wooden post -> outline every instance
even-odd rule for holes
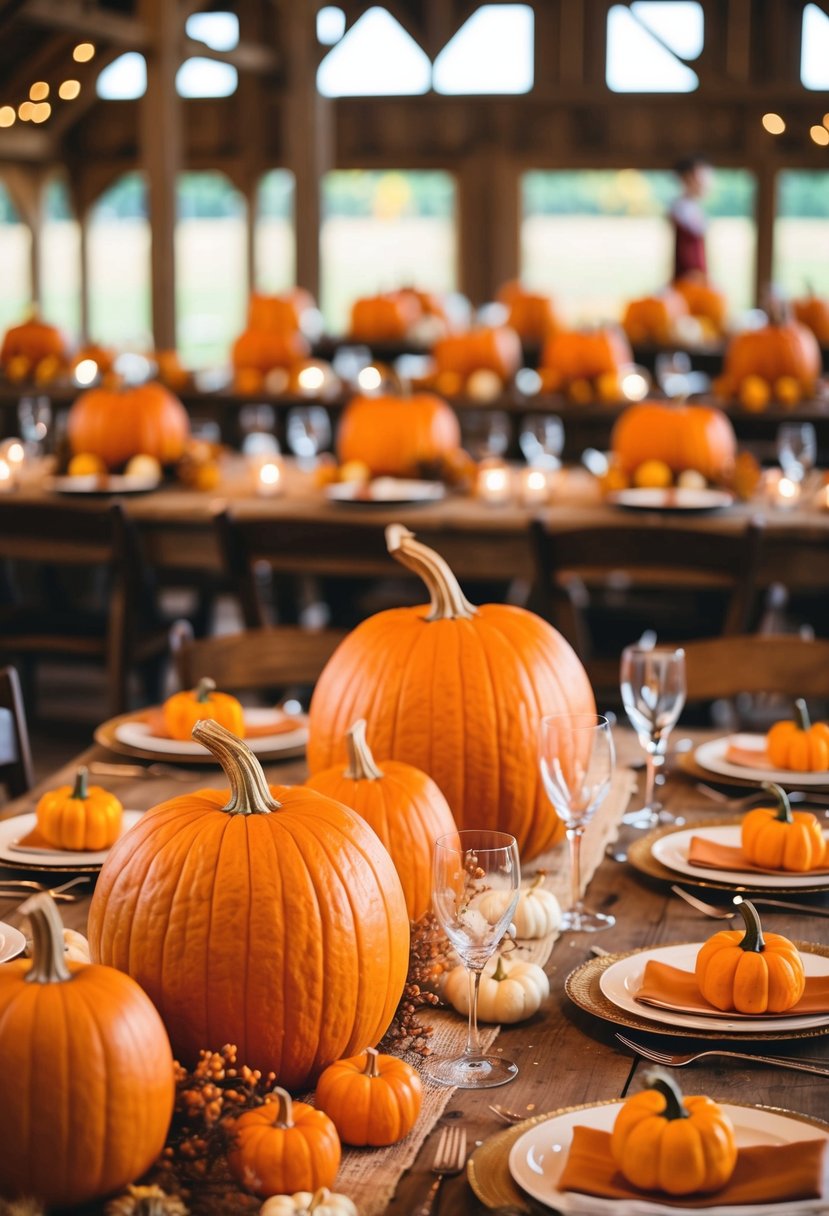
[[[765,289],[772,281],[773,267],[773,248],[776,205],[777,165],[767,161],[760,166],[757,173],[756,219],[756,230],[757,238],[755,272],[755,304],[762,306]]]
[[[141,100],[140,127],[141,152],[148,183],[149,218],[151,230],[151,294],[154,343],[157,349],[174,349],[176,345],[175,285],[175,239],[177,182],[181,164],[182,131],[180,102],[176,90],[175,78],[180,62],[181,23],[177,4],[164,0],[140,0],[140,14],[149,32],[150,40],[147,55],[147,91]]]
[[[90,286],[88,238],[89,234],[90,208],[86,207],[76,213],[79,227],[80,290],[80,334],[82,344],[86,345],[90,340]]]
[[[499,147],[492,145],[467,157],[459,171],[459,214],[460,288],[476,305],[492,300],[502,282],[518,277],[520,269],[520,207],[518,170],[510,157]]]
[[[43,218],[43,189],[44,179],[42,171],[38,167],[28,168],[9,164],[3,171],[3,180],[21,219],[30,232],[30,259],[31,304],[35,309],[39,308],[42,292],[42,240]]]

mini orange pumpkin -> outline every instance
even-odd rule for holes
[[[727,301],[725,295],[704,278],[690,275],[680,278],[673,283],[673,289],[683,297],[692,316],[702,319],[708,322],[714,335],[722,334],[726,328],[727,310]]]
[[[541,364],[555,380],[548,387],[567,386],[573,382],[592,381],[607,373],[618,373],[622,367],[633,362],[633,355],[627,338],[621,328],[609,326],[592,330],[559,332],[546,342],[542,352]]]
[[[37,828],[40,834],[55,848],[82,851],[98,851],[110,847],[121,834],[123,815],[122,803],[113,795],[99,786],[88,786],[88,769],[82,765],[77,771],[74,786],[63,786],[42,795],[36,807]]]
[[[701,948],[697,956],[695,972],[700,992],[705,999],[716,1008],[724,1011],[733,1010],[747,1014],[779,1013],[791,1008],[800,1000],[805,988],[805,975],[803,963],[796,946],[781,934],[763,933],[758,913],[749,901],[744,900],[738,905],[745,923],[745,930],[724,930],[713,935]]]
[[[465,333],[448,335],[434,344],[433,352],[438,374],[454,373],[464,380],[476,371],[483,369],[495,372],[504,383],[512,378],[521,365],[523,354],[520,338],[515,331],[507,326],[475,328]]]
[[[232,1174],[244,1188],[262,1197],[298,1191],[315,1191],[319,1188],[332,1186],[341,1160],[341,1147],[334,1123],[323,1111],[301,1102],[294,1102],[283,1088],[275,1088],[273,1100],[244,1113],[228,1128],[233,1142],[227,1153],[227,1162]]]
[[[827,848],[820,824],[815,815],[807,812],[793,812],[787,794],[780,786],[772,783],[763,783],[763,787],[776,799],[776,807],[756,807],[744,816],[741,827],[741,846],[745,855],[753,864],[769,869],[803,872],[822,867],[826,858]]]
[[[807,296],[793,301],[793,310],[796,320],[811,329],[821,346],[829,346],[829,298],[816,296],[811,288],[807,285]]]
[[[561,329],[562,325],[557,315],[552,298],[546,295],[528,292],[522,289],[514,294],[509,303],[509,309],[506,324],[518,333],[523,342],[540,344],[547,340],[551,335]]]
[[[801,772],[821,772],[829,770],[829,724],[820,722],[811,724],[805,700],[801,698],[795,702],[795,720],[777,722],[770,729],[766,738],[766,748],[773,767]]]
[[[727,346],[723,373],[717,382],[718,392],[727,396],[740,396],[742,385],[749,377],[757,378],[770,385],[785,377],[798,381],[805,396],[813,396],[821,369],[821,351],[814,333],[804,325],[775,312],[777,319],[758,329],[746,331],[735,336]]]
[[[731,476],[736,456],[736,437],[731,422],[721,410],[703,405],[683,405],[659,402],[641,402],[626,408],[614,424],[611,436],[612,451],[620,467],[629,475],[648,460],[659,460],[676,474],[693,468],[709,480],[722,480]]]
[[[338,1061],[328,1067],[319,1078],[315,1095],[315,1105],[331,1118],[343,1142],[355,1146],[386,1146],[399,1142],[413,1129],[421,1108],[423,1088],[419,1075],[409,1064],[397,1057],[379,1054],[375,1048],[368,1048],[363,1055]]]
[[[286,330],[250,328],[242,333],[233,344],[231,355],[232,364],[236,372],[259,372],[262,376],[276,368],[290,369],[296,361],[309,357],[310,346],[307,340],[299,330]]]
[[[343,464],[355,460],[365,463],[373,475],[408,477],[421,475],[445,456],[460,447],[461,431],[456,414],[442,398],[430,393],[417,393],[407,397],[393,394],[353,397],[346,406],[340,420],[336,443],[338,457]]]
[[[165,387],[155,382],[122,389],[95,388],[82,393],[71,406],[68,417],[68,436],[73,453],[89,453],[99,456],[110,469],[118,468],[134,456],[141,454],[153,456],[163,465],[173,464],[183,455],[189,435],[189,417],[182,403]]]
[[[419,301],[412,291],[384,293],[355,300],[352,306],[349,332],[352,339],[367,342],[397,342],[405,339],[409,330],[421,317],[422,309]]]
[[[51,358],[62,364],[66,359],[67,353],[65,339],[57,327],[41,320],[34,310],[31,315],[21,323],[8,329],[5,334],[0,352],[0,366],[5,367],[14,359],[27,360],[31,369],[43,360]]]
[[[688,307],[683,296],[677,291],[667,289],[658,295],[646,297],[630,301],[626,306],[622,323],[628,338],[634,345],[650,343],[664,346],[676,338],[676,325],[679,318],[688,315]]]
[[[167,699],[163,707],[164,726],[172,739],[190,740],[195,723],[205,719],[214,720],[239,737],[244,737],[245,728],[243,708],[238,699],[231,695],[217,691],[215,681],[208,677],[201,679],[196,689],[177,692]]]
[[[300,328],[303,313],[316,306],[312,294],[301,287],[275,295],[267,295],[254,293],[249,297],[247,327],[252,330],[265,330],[281,332],[293,332]]]

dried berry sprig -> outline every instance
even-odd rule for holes
[[[443,975],[452,965],[452,949],[448,939],[432,913],[428,913],[412,926],[409,967],[406,983],[394,1017],[381,1045],[390,1049],[410,1051],[425,1057],[432,1053],[428,1041],[433,1033],[433,1027],[420,1020],[419,1011],[425,1008],[438,1006],[441,1002],[437,992]]]

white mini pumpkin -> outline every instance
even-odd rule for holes
[[[487,962],[481,976],[478,998],[478,1017],[482,1022],[511,1023],[523,1020],[535,1014],[550,993],[549,980],[543,969],[536,964],[510,960],[501,955]],[[459,965],[447,974],[443,988],[443,996],[455,1009],[464,1014],[469,1013],[469,992],[468,973],[465,966]]]
[[[297,1192],[291,1195],[286,1194],[271,1196],[265,1201],[260,1209],[260,1216],[294,1216],[311,1213],[315,1216],[359,1216],[358,1209],[351,1199],[344,1194],[332,1193],[326,1188],[321,1188],[315,1193],[305,1191]]]
[[[512,920],[515,927],[515,935],[521,939],[536,939],[544,937],[560,928],[562,911],[558,900],[554,894],[543,887],[544,875],[540,873],[530,887],[522,889]],[[486,893],[479,902],[483,913],[489,921],[498,915],[499,908],[504,908],[511,898],[511,892],[495,890]]]
[[[88,940],[84,935],[72,929],[64,928],[63,932],[64,944],[64,956],[66,960],[87,963],[91,961]]]

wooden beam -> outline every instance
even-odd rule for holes
[[[42,127],[36,127],[29,123],[16,123],[13,127],[0,130],[0,167],[3,163],[14,164],[22,162],[41,162],[53,157],[54,145],[51,133]]]
[[[67,0],[28,0],[18,17],[31,23],[68,31],[81,37],[87,37],[97,42],[115,43],[126,49],[141,49],[150,43],[150,35],[146,23],[142,20],[117,14],[96,5],[82,4]],[[171,1],[170,8],[176,8]]]
[[[211,48],[204,42],[185,36],[182,42],[182,58],[196,56],[230,64],[240,71],[261,74],[271,74],[278,70],[280,63],[280,57],[273,48],[252,42],[239,42],[236,47],[225,51],[215,50]]]

